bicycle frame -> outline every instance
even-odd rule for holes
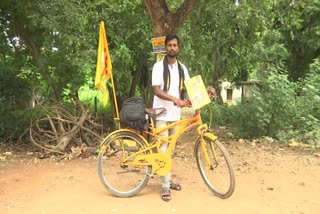
[[[145,132],[154,138],[152,143],[151,144],[159,142],[160,140],[159,146],[165,142],[169,143],[169,145],[165,153],[169,155],[173,152],[176,143],[179,137],[182,134],[188,130],[198,126],[200,130],[207,129],[207,125],[202,123],[201,115],[198,113],[193,116],[174,122],[164,127],[159,128],[155,128],[152,122],[151,127],[151,131],[149,132],[147,131]],[[166,131],[175,127],[179,127],[178,128],[174,134],[167,136],[162,136],[161,134]],[[157,151],[160,152],[160,150]]]
[[[225,149],[214,134],[209,132],[207,124],[202,123],[201,114],[197,114],[169,124],[160,128],[156,128],[152,116],[149,121],[149,129],[142,133],[132,129],[121,128],[111,133],[102,141],[98,157],[98,169],[99,177],[103,184],[113,195],[121,197],[129,197],[134,195],[141,191],[147,183],[150,177],[156,175],[165,176],[171,171],[172,165],[172,160],[171,155],[180,136],[188,130],[197,127],[198,136],[194,140],[194,153],[201,176],[203,180],[210,190],[215,195],[223,199],[230,197],[234,191],[235,183],[235,176],[230,157]],[[118,176],[121,180],[123,172],[129,175],[123,174],[123,179],[134,181],[133,186],[129,184],[123,184],[113,178]],[[146,114],[154,116],[159,114],[163,111],[156,111],[160,109],[147,109]],[[176,132],[168,136],[162,136],[164,132],[176,127]],[[165,152],[161,152],[160,148],[163,143],[169,143]],[[228,176],[225,180],[222,176]],[[109,179],[108,176],[114,177]]]
[[[174,122],[164,127],[159,128],[155,128],[154,124],[155,123],[151,122],[150,127],[150,131],[145,131],[145,133],[153,137],[152,143],[147,143],[147,146],[143,149],[123,159],[121,163],[122,166],[131,165],[137,165],[135,166],[144,165],[152,165],[152,175],[156,174],[161,175],[165,175],[171,170],[172,164],[171,155],[175,147],[177,141],[180,135],[186,131],[195,127],[199,127],[197,129],[199,136],[202,136],[204,131],[208,129],[207,124],[203,124],[200,113],[193,116]],[[160,134],[174,127],[178,127],[177,131],[173,134],[168,136],[163,136]],[[167,141],[169,145],[166,152],[160,152],[160,146]],[[140,135],[141,139],[146,139]],[[152,151],[156,148],[156,152]],[[149,154],[144,154],[146,152]]]

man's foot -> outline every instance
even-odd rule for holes
[[[170,189],[180,191],[182,188],[180,184],[171,182],[170,187]]]
[[[162,189],[161,194],[161,199],[166,202],[170,201],[171,199],[171,191],[168,189]]]

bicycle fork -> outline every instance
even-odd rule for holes
[[[214,135],[208,132],[208,129],[207,124],[201,124],[203,125],[199,126],[197,130],[200,138],[200,141],[201,151],[210,170],[213,170],[217,165],[217,159],[215,151],[211,141],[210,142],[206,142],[205,138],[204,140],[204,135],[207,135],[208,138],[212,140],[214,140],[218,138]],[[214,166],[209,156],[209,154],[208,149],[210,149],[212,153],[213,157],[215,161]],[[209,148],[207,147],[208,145],[209,147]]]

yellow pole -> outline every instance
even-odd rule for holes
[[[115,90],[113,76],[112,74],[111,79],[112,86],[113,96],[114,104],[116,117],[114,119],[117,123],[118,121],[118,125],[119,129],[121,128],[120,125],[120,120],[118,106],[116,95]]]

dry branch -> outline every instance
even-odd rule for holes
[[[34,108],[34,110],[45,112],[45,115],[40,116],[32,121],[29,130],[30,139],[33,144],[48,152],[53,152],[63,154],[65,154],[70,151],[75,151],[74,148],[81,147],[91,147],[98,146],[102,138],[102,126],[94,121],[94,119],[88,110],[84,106],[76,96],[70,94],[70,98],[76,103],[76,108],[73,114],[65,108],[57,104],[50,106],[45,106],[41,105]]]

